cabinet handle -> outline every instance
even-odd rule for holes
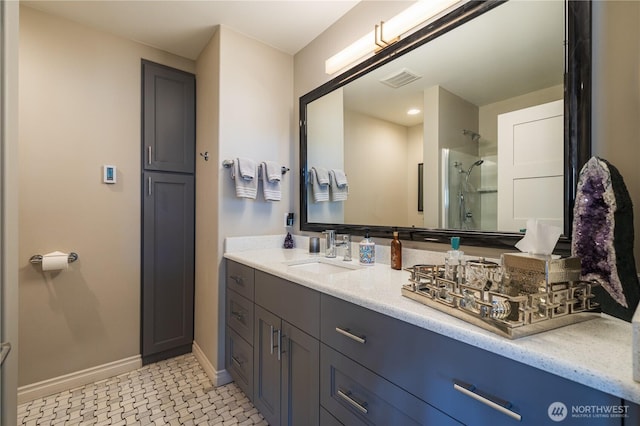
[[[243,285],[243,278],[239,276],[234,275],[230,275],[230,278],[235,281],[238,285]]]
[[[244,317],[243,313],[238,311],[232,311],[231,314],[233,316],[240,321],[243,321]]]
[[[278,361],[280,361],[282,352],[281,347],[282,336],[281,331],[279,328],[277,331],[278,336],[277,341],[277,348],[278,346],[277,353],[277,357]]]
[[[366,337],[364,336],[361,337],[351,333],[349,328],[343,329],[339,327],[336,327],[335,330],[339,333],[359,343],[364,344],[366,343]]]
[[[238,367],[243,368],[243,362],[239,360],[234,356],[232,356],[232,360]]]
[[[147,162],[150,166],[152,163],[152,147],[150,144],[147,149],[147,152],[148,158]]]
[[[272,325],[270,325],[270,354],[273,355],[273,351],[274,347],[273,337],[274,329]]]
[[[351,397],[351,392],[349,391],[343,391],[343,390],[339,388],[337,392],[338,395],[344,400],[352,406],[360,411],[361,413],[366,414],[368,413],[368,409],[366,407],[367,403],[365,402],[361,403],[357,401]]]
[[[148,177],[148,196],[151,196],[152,194],[152,178],[150,177]]]
[[[460,382],[454,381],[454,389],[486,405],[518,421],[521,421],[521,415],[509,409],[513,405],[507,401],[501,400],[497,398],[486,395],[482,395],[476,391],[477,388],[473,385]]]

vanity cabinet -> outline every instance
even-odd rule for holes
[[[254,404],[270,425],[319,425],[319,350],[320,294],[315,291],[260,271],[255,271],[254,365]]]
[[[254,269],[232,261],[227,261],[226,286],[226,343],[225,366],[236,383],[249,398],[253,400],[253,352],[254,330]]]
[[[554,402],[562,402],[569,412],[573,407],[598,406],[621,406],[621,399],[520,363],[389,317],[331,296],[323,295],[321,306],[321,341],[338,353],[327,358],[323,347],[321,384],[323,405],[328,400],[339,402],[340,411],[335,410],[335,403],[325,407],[337,418],[347,424],[352,424],[340,413],[346,410],[353,415],[362,417],[361,409],[345,400],[341,401],[335,397],[336,389],[327,384],[337,381],[336,376],[347,372],[353,381],[358,365],[422,400],[461,423],[479,425],[509,424],[536,425],[552,423],[547,410]],[[358,362],[341,372],[336,360],[340,355]],[[621,418],[598,418],[598,425],[621,425]],[[574,418],[569,414],[562,424],[584,424],[585,418]],[[358,399],[368,406],[371,402],[363,397]]]
[[[226,286],[226,367],[239,386],[251,400],[270,425],[304,426],[371,425],[529,425],[556,424],[549,416],[549,407],[566,407],[567,415],[562,424],[584,425],[592,419],[572,415],[572,408],[629,406],[630,419],[597,417],[597,425],[620,425],[637,418],[638,406],[627,403],[618,398],[488,351],[458,341],[309,288],[228,260]]]

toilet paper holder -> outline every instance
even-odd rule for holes
[[[35,264],[42,263],[43,256],[41,255],[33,255],[30,259],[30,263]],[[78,254],[74,252],[70,252],[68,256],[68,263],[76,262],[75,261],[79,259],[78,258]]]

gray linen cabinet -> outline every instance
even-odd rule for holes
[[[193,339],[195,213],[195,75],[143,60],[142,71],[142,239],[141,351],[144,364],[190,352]]]

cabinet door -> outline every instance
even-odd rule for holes
[[[195,77],[191,74],[147,61],[143,61],[143,164],[143,168],[147,170],[193,173],[195,168]]]
[[[281,426],[319,426],[319,341],[283,320],[282,333],[282,393]]]
[[[255,319],[254,334],[254,404],[270,425],[280,425],[280,415],[281,401],[280,397],[281,387],[281,367],[282,349],[280,345],[282,331],[280,318],[266,310],[256,304],[254,315]]]
[[[146,189],[143,202],[143,248],[142,329],[142,354],[144,362],[154,362],[152,355],[166,353],[168,357],[177,355],[176,351],[184,353],[190,351],[193,338],[194,258],[194,176],[147,172],[144,175]]]

